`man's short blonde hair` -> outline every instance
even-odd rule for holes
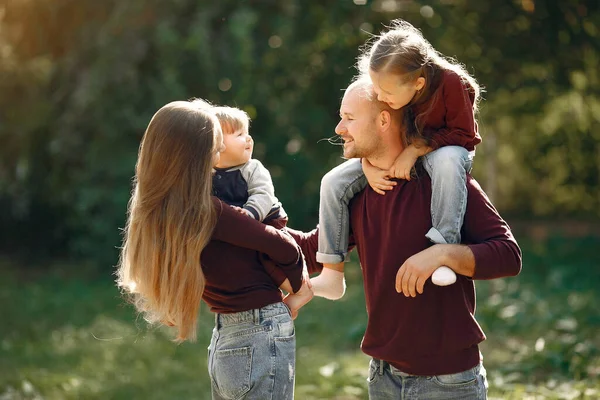
[[[221,125],[223,133],[233,133],[242,130],[247,133],[249,129],[250,119],[247,113],[240,109],[232,107],[224,106],[213,107],[213,111],[214,111]]]

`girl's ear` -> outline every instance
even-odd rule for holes
[[[417,77],[415,88],[418,92],[419,91],[425,86],[426,81],[424,77],[419,77],[418,79]]]

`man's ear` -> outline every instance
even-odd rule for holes
[[[385,131],[386,130],[390,127],[392,121],[390,112],[388,110],[384,110],[379,112],[378,122],[381,129]]]

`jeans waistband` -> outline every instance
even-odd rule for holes
[[[282,301],[277,303],[270,304],[259,309],[255,309],[234,313],[219,313],[215,314],[215,327],[220,328],[226,326],[239,324],[243,323],[252,322],[257,325],[269,318],[278,315],[285,314],[289,314],[289,309]]]
[[[379,368],[378,369],[378,374],[383,375],[385,370],[388,369],[390,370],[392,374],[399,376],[406,377],[415,376],[402,371],[392,366],[392,365],[385,361],[373,358],[374,362],[378,364]]]

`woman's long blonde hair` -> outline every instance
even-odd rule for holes
[[[129,296],[136,307],[150,323],[160,322],[175,326],[178,330],[176,341],[194,340],[196,336],[196,323],[205,281],[200,262],[200,254],[209,241],[216,223],[216,214],[211,198],[213,161],[220,144],[220,126],[214,114],[201,102],[176,101],[166,105],[156,112],[149,124],[140,145],[133,190],[128,209],[128,219],[124,232],[124,240],[117,272],[117,283]]]

